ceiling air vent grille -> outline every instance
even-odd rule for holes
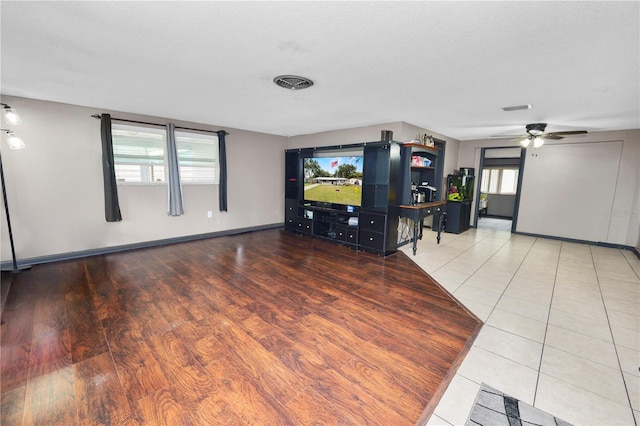
[[[307,88],[313,86],[314,83],[310,79],[303,77],[291,75],[282,75],[274,78],[274,83],[279,86],[286,89],[295,90],[299,90]]]

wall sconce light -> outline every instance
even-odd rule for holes
[[[13,131],[5,129],[0,129],[0,131],[5,132],[9,135],[7,139],[8,146],[12,149],[21,149],[25,148],[25,144],[21,138],[15,135]]]
[[[2,112],[5,122],[10,125],[18,125],[22,122],[20,117],[16,110],[10,106],[0,102],[0,106],[2,106]]]

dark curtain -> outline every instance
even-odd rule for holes
[[[110,114],[101,114],[101,121],[102,157],[105,201],[105,217],[107,222],[116,222],[122,220],[118,199],[117,187],[115,175],[113,148],[112,142],[111,119]]]
[[[226,152],[225,135],[228,134],[224,131],[218,131],[217,133],[219,141],[219,162],[220,166],[219,187],[219,211],[227,211],[227,175]]]

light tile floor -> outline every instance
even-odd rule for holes
[[[630,251],[511,234],[507,226],[471,229],[461,235],[443,234],[440,245],[436,244],[435,233],[427,230],[418,245],[417,255],[413,256],[409,245],[402,248],[405,253],[485,323],[480,333],[427,424],[432,425],[459,425],[465,423],[481,382],[576,425],[637,425],[640,417],[640,260]],[[481,219],[480,225],[492,222],[487,219]]]

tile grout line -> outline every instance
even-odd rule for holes
[[[548,333],[549,323],[551,311],[555,290],[560,262],[561,257],[562,253],[563,242],[561,242],[556,263],[556,267],[555,272],[554,279],[549,306],[545,328],[539,364],[537,373],[536,382],[534,390],[533,405],[535,407],[536,400],[537,396],[542,364],[545,350],[547,333]]]
[[[565,243],[561,243],[555,261],[556,266],[550,300],[548,304],[548,310],[544,337],[542,345],[542,349],[534,394],[534,407],[538,395],[539,381],[541,377],[541,368],[544,355],[544,350],[547,345],[546,343],[546,339],[549,329],[551,308],[554,302],[555,296],[555,288],[559,282],[557,281],[563,265],[572,259],[571,253],[569,249],[571,247]],[[596,254],[590,246],[590,251],[588,255],[590,259],[589,265],[596,274],[596,277],[601,300],[605,309],[609,330],[612,337],[613,341],[604,340],[559,326],[557,327],[588,337],[600,340],[604,343],[609,343],[614,345],[618,362],[618,368],[623,377],[623,381],[629,402],[630,409],[632,410],[632,417],[636,426],[638,425],[637,415],[634,411],[630,399],[627,382],[624,376],[618,351],[613,335],[611,322],[609,320],[609,315],[600,283],[599,276],[594,258]],[[494,303],[489,316],[497,309],[497,305],[505,294],[519,270],[521,269],[523,264],[530,255],[539,239],[536,238],[527,251],[505,288],[496,302]],[[463,285],[493,258],[501,251],[510,240],[506,240],[501,246],[501,247],[495,250],[490,257],[470,273],[468,277],[458,285],[454,291],[459,289]],[[490,237],[492,235],[488,235],[471,245],[456,256],[440,267],[436,271],[441,269],[452,262],[456,259],[473,249],[476,245]],[[565,383],[575,386],[583,391],[588,392],[601,397],[601,396],[580,386],[573,384],[562,379],[556,378]],[[528,367],[515,361],[507,357],[495,353],[490,350],[484,349],[500,357],[517,363],[526,367]],[[629,265],[636,276],[638,273],[630,263],[630,261],[625,255],[625,260]],[[615,370],[617,368],[602,364],[596,361],[589,360],[589,358],[584,358],[586,359]],[[460,376],[474,383],[478,383],[463,375]],[[527,338],[511,332],[507,332],[507,333],[527,339]],[[588,256],[585,252],[582,256]],[[570,352],[562,351],[574,355]],[[478,288],[480,289],[487,290],[480,287]],[[489,305],[484,306],[491,307]],[[614,400],[609,401],[616,402]]]
[[[596,279],[598,283],[598,288],[604,309],[607,320],[607,325],[609,326],[609,330],[611,334],[613,346],[615,352],[618,365],[629,404],[629,409],[630,407],[632,417],[636,426],[638,425],[638,421],[635,414],[629,391],[629,388],[627,384],[627,380],[625,379],[616,343],[615,342],[615,337],[611,326],[611,322],[609,318],[609,314],[602,290],[600,285],[600,281],[597,269],[595,264],[593,251],[589,245],[589,252],[591,256],[592,261],[594,265],[594,270],[596,274]],[[627,262],[628,264],[628,261],[625,256],[620,253]]]
[[[452,291],[449,292],[452,294],[456,291],[463,285],[487,263],[497,253],[504,248],[507,243],[511,241],[511,238],[509,238],[486,260],[479,266],[463,281]],[[439,268],[434,273],[450,263],[454,260],[461,256],[482,241],[488,238],[491,234],[487,234],[483,239],[477,242],[443,265]],[[513,279],[515,275],[533,246],[538,239],[536,238],[531,246],[523,258],[518,267],[507,284],[503,293],[509,285]],[[494,305],[489,315],[493,312],[493,310],[501,298],[499,298]],[[483,324],[486,322],[484,320]],[[495,234],[495,231],[492,233]]]
[[[512,240],[512,234],[510,236],[490,257],[477,268],[461,283],[457,286],[455,290],[451,291],[447,289],[445,290],[453,296],[454,291],[461,287],[464,283],[468,280],[483,266],[499,251],[508,243]],[[453,261],[464,253],[468,251],[472,248],[492,235],[495,235],[495,230],[485,236],[481,240],[476,242],[450,260],[433,272],[434,273],[436,272]],[[514,277],[517,271],[526,257],[537,240],[536,238],[528,249],[519,266],[514,273]],[[448,420],[438,416],[444,421],[449,424]],[[472,380],[466,377],[461,375],[464,378],[473,382]],[[486,322],[487,321],[482,321],[483,328]],[[435,407],[434,409],[433,415],[435,415]],[[422,266],[418,265],[423,270]],[[495,304],[493,309],[492,307],[492,313],[495,306]],[[457,371],[455,375],[459,374]],[[456,240],[460,237],[458,236]],[[512,281],[510,279],[509,283]]]
[[[495,310],[497,305],[516,275],[531,252],[536,243],[539,241],[539,238],[535,238],[533,242],[530,246],[520,262],[517,269],[514,272],[511,278],[495,303],[491,309],[491,311],[487,317],[487,320]],[[459,288],[479,270],[483,266],[499,251],[512,239],[510,238],[505,241],[503,245],[497,250],[480,266],[464,281],[457,287]],[[498,354],[494,354],[510,361],[514,362],[527,368],[532,368],[519,363],[516,361]],[[534,389],[534,398],[533,402],[535,403],[535,395],[537,387],[537,383],[539,376],[539,368],[538,373],[536,380],[536,389]],[[475,383],[477,383],[469,378],[460,374],[460,376]],[[483,321],[483,328],[486,323],[486,321]],[[545,330],[545,338],[546,336],[546,328]],[[554,287],[555,285],[555,278],[554,280]],[[549,308],[549,315],[550,313],[550,306]],[[558,262],[559,260],[559,254],[558,256]],[[556,274],[557,272],[557,266],[556,268]],[[544,342],[543,344],[543,350],[544,348]],[[486,352],[494,353],[490,351]],[[534,371],[536,369],[530,369]],[[542,360],[542,353],[541,358]]]
[[[625,260],[633,272],[637,277],[639,280],[640,278],[640,273],[632,266],[630,261],[626,255],[625,256],[623,252],[621,252],[622,255]]]
[[[511,284],[514,278],[531,252],[536,243],[540,239],[535,238],[533,242],[520,262],[517,269],[514,272],[511,278],[505,287],[492,308],[488,316],[487,317],[487,321],[489,318],[497,308],[497,306],[502,298],[504,294]],[[523,335],[519,337],[524,337]],[[519,314],[514,314],[517,315]],[[523,315],[518,315],[521,316]],[[502,330],[505,331],[507,330]]]

